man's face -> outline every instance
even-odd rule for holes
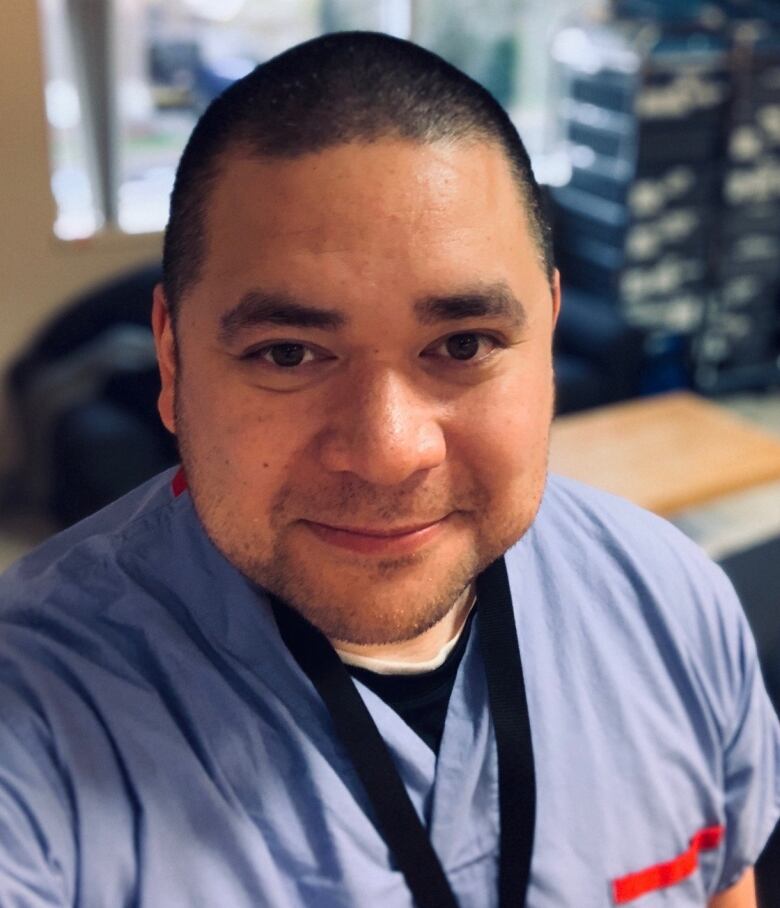
[[[543,491],[553,396],[550,340],[559,302],[541,268],[515,183],[502,152],[489,143],[421,144],[387,139],[371,144],[347,144],[287,161],[234,156],[227,158],[209,203],[207,254],[200,279],[184,299],[177,327],[178,363],[161,290],[156,294],[155,325],[163,382],[160,409],[166,427],[176,432],[197,513],[214,543],[244,575],[289,602],[331,638],[372,645],[410,639],[440,621],[477,573],[515,542],[533,521]]]

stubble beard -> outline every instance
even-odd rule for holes
[[[336,586],[317,574],[317,559],[309,562],[300,544],[290,545],[289,535],[297,497],[288,486],[280,488],[270,507],[272,547],[265,558],[259,553],[268,548],[268,539],[237,535],[233,509],[213,491],[209,476],[190,447],[187,415],[178,387],[175,397],[176,434],[196,513],[213,546],[253,584],[286,602],[330,639],[357,645],[395,644],[412,640],[444,619],[479,573],[516,543],[530,527],[540,504],[547,473],[547,460],[534,482],[534,497],[520,517],[512,514],[501,523],[470,515],[496,513],[487,490],[475,485],[459,503],[468,502],[472,508],[454,508],[457,519],[470,520],[475,543],[442,572],[431,561],[435,554],[426,552],[363,563],[356,571],[345,563],[346,579]],[[306,504],[312,514],[342,515],[344,524],[349,524],[349,513],[365,514],[369,509],[390,524],[398,524],[402,516],[433,513],[417,500],[413,509],[403,506],[404,496],[382,506],[372,499],[372,491],[352,484],[324,500]]]

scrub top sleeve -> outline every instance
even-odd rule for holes
[[[725,852],[717,891],[723,890],[734,884],[748,868],[755,864],[780,816],[780,723],[764,686],[753,636],[740,605],[732,591],[733,599],[737,609],[737,639],[732,651],[732,677],[738,679],[734,700],[734,722],[725,743],[724,756],[725,815],[726,821]]]
[[[40,718],[21,699],[17,692],[0,683],[0,905],[16,908],[66,908],[72,904],[73,863],[74,853],[67,794],[53,757],[53,752],[47,743],[48,731]]]

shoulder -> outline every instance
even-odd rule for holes
[[[723,827],[726,833],[718,858],[701,858],[702,879],[708,893],[728,886],[755,861],[778,815],[780,742],[778,724],[763,686],[753,639],[740,604],[725,574],[703,551],[668,522],[628,502],[573,481],[552,476],[535,522],[524,538],[506,554],[524,668],[528,664],[527,688],[541,766],[558,766],[559,754],[578,752],[577,768],[586,799],[607,777],[617,813],[604,819],[603,841],[614,835],[615,854],[626,851],[626,867],[650,864],[649,854],[670,854],[702,827]],[[588,823],[595,830],[605,815],[601,809]],[[616,814],[620,824],[609,826]]]
[[[77,676],[91,689],[104,693],[101,672],[136,677],[153,666],[166,664],[172,657],[197,660],[202,649],[229,640],[231,645],[244,639],[237,626],[257,619],[265,631],[266,613],[255,608],[256,595],[239,571],[214,547],[199,520],[190,493],[175,494],[171,482],[173,474],[167,471],[87,520],[58,535],[11,567],[0,579],[0,663],[16,666],[42,686],[52,674],[75,683]],[[230,601],[231,611],[213,605]]]
[[[550,474],[538,517],[542,521],[560,529],[566,524],[575,532],[595,533],[600,541],[604,542],[613,537],[624,539],[628,544],[640,538],[644,541],[661,539],[698,551],[698,547],[665,519],[625,499],[569,478]]]
[[[556,550],[559,560],[566,557],[581,562],[585,560],[596,570],[611,575],[617,573],[632,579],[633,584],[651,592],[699,597],[709,593],[734,599],[731,586],[723,572],[697,544],[666,520],[624,499],[563,477],[551,476],[534,526],[537,544],[549,551]]]
[[[63,617],[89,613],[94,604],[106,602],[119,595],[121,588],[126,588],[126,563],[142,556],[143,550],[169,544],[178,503],[170,483],[175,470],[160,474],[105,508],[75,525],[55,535],[11,566],[0,578],[0,624],[19,627],[32,624],[40,626],[49,614]]]
[[[630,675],[642,665],[651,674],[671,679],[687,699],[699,699],[725,734],[730,726],[745,673],[756,664],[755,646],[741,606],[727,576],[696,544],[667,521],[627,501],[570,480],[552,476],[536,521],[519,548],[515,559],[537,578],[535,588],[563,632],[572,628],[592,641],[598,639],[600,656]]]
[[[173,496],[170,472],[165,472],[89,518],[55,536],[15,564],[0,577],[0,735],[17,734],[23,728],[30,739],[26,752],[35,752],[31,742],[37,739],[39,756],[44,763],[51,748],[45,736],[55,728],[75,727],[100,699],[116,688],[115,679],[134,677],[137,685],[147,647],[142,638],[147,633],[151,642],[161,637],[153,628],[166,624],[171,600],[159,562],[169,562],[187,504]]]
[[[121,775],[114,770],[110,726],[142,689],[142,674],[126,655],[134,624],[143,627],[153,609],[142,601],[142,587],[130,566],[150,547],[166,547],[175,510],[182,508],[171,490],[172,471],[156,477],[98,513],[55,536],[15,564],[0,577],[0,740],[5,784],[0,784],[0,842],[7,846],[0,860],[0,890],[23,869],[25,877],[34,877],[36,889],[47,904],[71,904],[76,886],[78,860],[74,830],[80,830],[73,803],[85,810],[94,792],[99,792],[102,809],[118,829],[118,799],[105,797],[105,791],[121,791]]]

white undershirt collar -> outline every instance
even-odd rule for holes
[[[476,601],[476,596],[474,595],[455,634],[448,642],[444,644],[436,655],[428,660],[420,661],[411,661],[384,659],[377,657],[363,656],[335,648],[342,662],[350,666],[368,670],[378,674],[387,675],[412,675],[433,671],[442,665],[459,640],[466,625],[468,617]]]

